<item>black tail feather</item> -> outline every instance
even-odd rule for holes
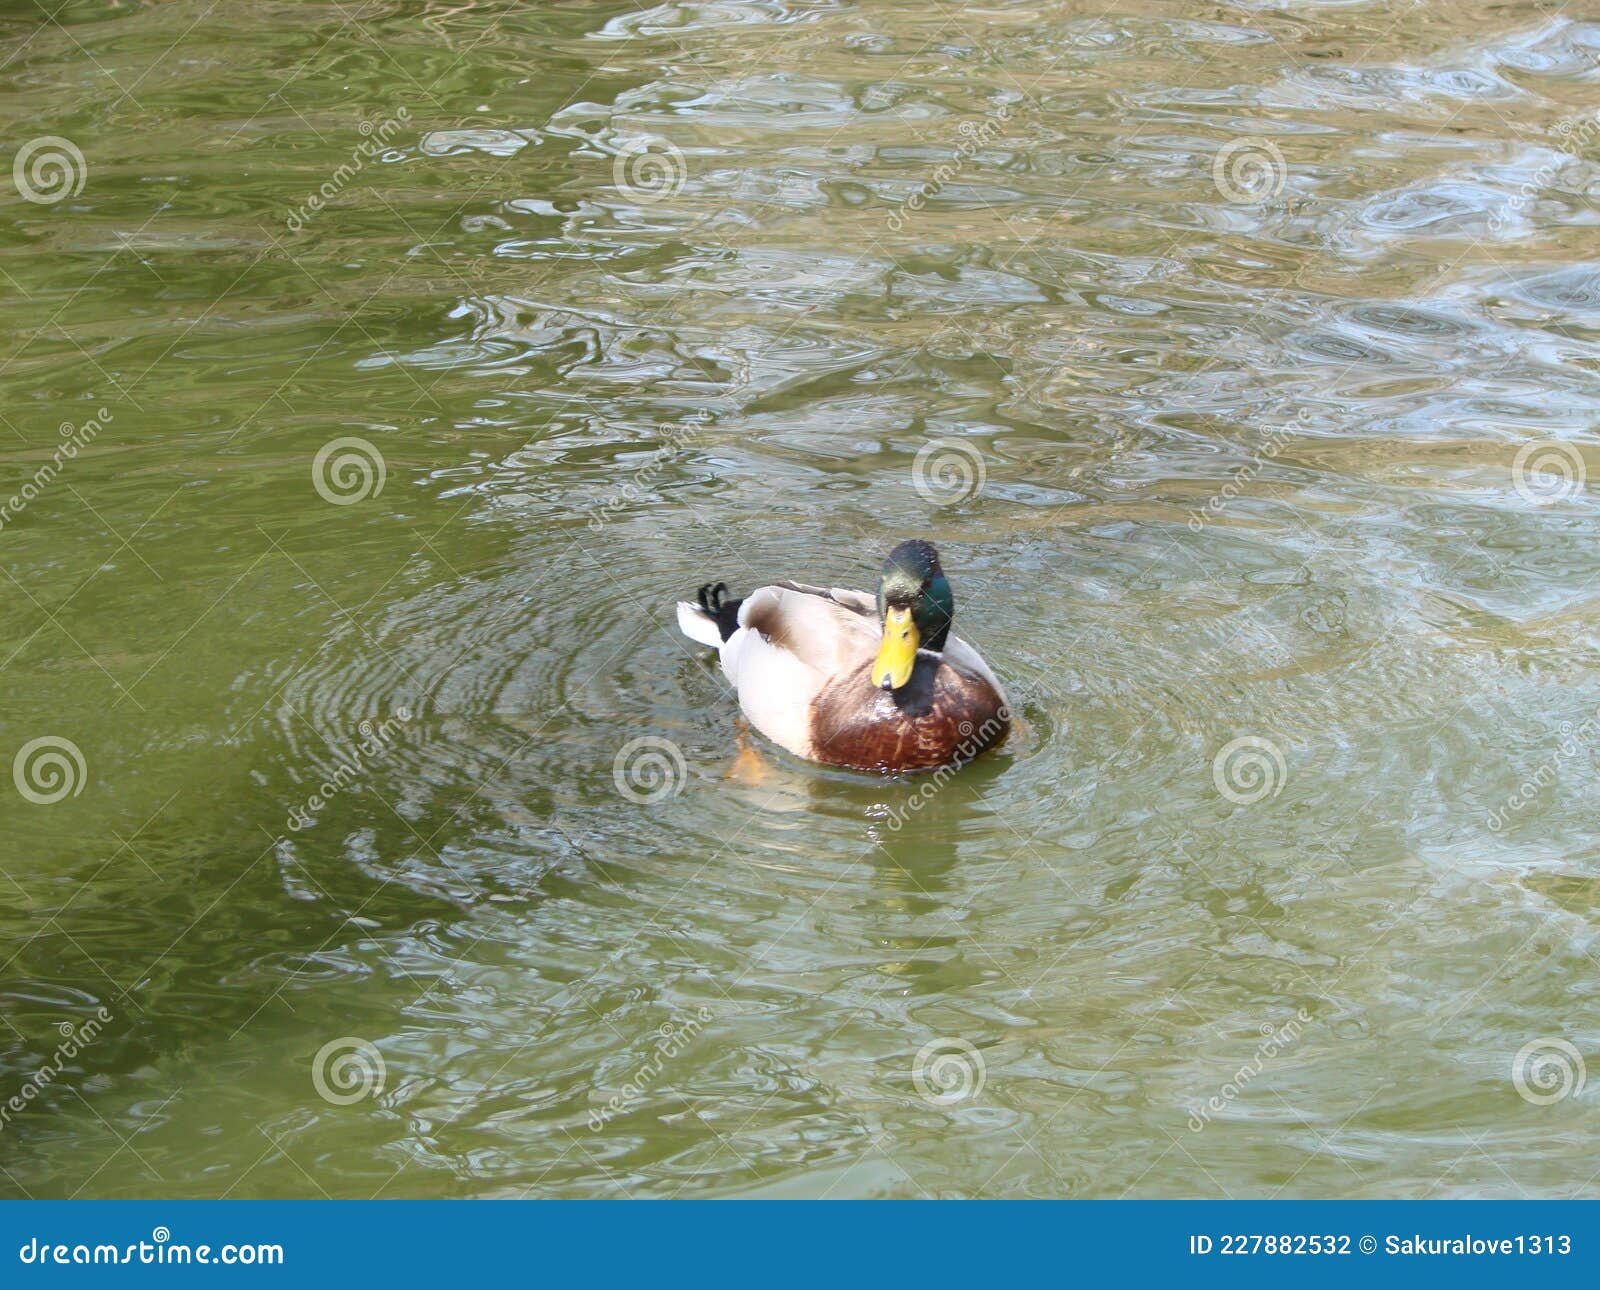
[[[701,608],[716,621],[721,638],[726,641],[739,626],[738,613],[742,599],[729,600],[726,583],[718,582],[701,586],[697,593],[697,600]]]

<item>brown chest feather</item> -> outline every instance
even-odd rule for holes
[[[870,663],[827,686],[814,700],[812,716],[813,757],[826,763],[862,770],[917,770],[964,763],[1003,740],[1010,727],[1009,715],[995,690],[984,681],[969,677],[949,666],[920,659],[910,683],[894,695],[875,688],[870,681]]]

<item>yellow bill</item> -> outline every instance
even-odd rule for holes
[[[899,689],[909,680],[914,666],[920,638],[909,608],[889,607],[885,615],[881,646],[871,672],[872,683],[885,689]]]

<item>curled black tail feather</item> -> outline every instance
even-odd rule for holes
[[[701,586],[697,593],[697,600],[702,610],[715,620],[722,640],[726,641],[739,626],[738,613],[742,599],[729,600],[726,583],[718,582]]]

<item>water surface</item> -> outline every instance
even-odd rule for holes
[[[10,157],[45,136],[70,141],[64,180],[0,197],[0,502],[15,495],[0,542],[0,776],[0,1095],[32,1091],[0,1128],[0,1190],[31,1196],[1551,1196],[1595,1193],[1592,1108],[1581,1060],[1600,1051],[1596,796],[1600,516],[1582,477],[1600,463],[1600,23],[1558,3],[1153,4],[703,3],[69,3],[0,16],[0,108]],[[750,739],[708,659],[674,632],[671,603],[705,580],[868,586],[887,547],[913,534],[938,542],[957,591],[959,626],[1007,680],[1022,721],[1011,746],[934,791],[809,768]]]

